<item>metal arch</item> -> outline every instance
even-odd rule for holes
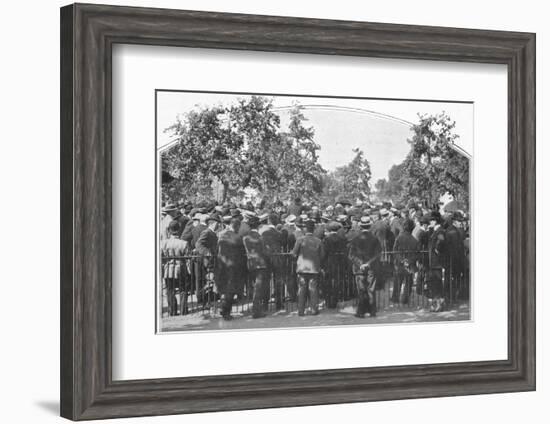
[[[324,110],[343,111],[356,113],[376,116],[376,117],[397,122],[401,124],[405,125],[409,127],[414,125],[413,123],[408,121],[391,115],[378,112],[366,109],[355,107],[342,106],[334,105],[314,104],[304,105],[301,104],[298,106],[302,109]],[[273,110],[290,110],[296,106],[282,106],[280,107],[274,107]]]
[[[313,110],[338,111],[348,112],[360,114],[369,115],[404,125],[410,128],[415,124],[402,118],[401,118],[367,109],[355,107],[333,105],[321,104],[302,104],[298,105],[300,109]],[[472,156],[459,146],[452,142],[450,146],[460,154],[470,159]],[[177,143],[178,139],[176,139],[157,149],[160,152],[167,150]],[[273,111],[288,111],[294,108],[296,105],[285,106],[273,107]]]

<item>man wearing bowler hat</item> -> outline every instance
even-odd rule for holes
[[[349,252],[349,259],[352,265],[352,271],[354,275],[357,289],[358,301],[357,309],[355,317],[364,318],[367,312],[372,317],[376,315],[375,291],[378,271],[378,263],[382,250],[379,240],[370,231],[373,222],[369,216],[362,216],[359,223],[361,231],[350,243]]]
[[[239,228],[241,224],[241,220],[237,217],[231,217],[227,228],[220,232],[218,236],[218,249],[216,265],[216,284],[218,292],[221,296],[221,315],[226,320],[230,320],[233,300],[235,295],[241,295],[243,291],[245,279],[246,255],[242,238],[239,234]]]
[[[259,217],[252,215],[248,217],[248,225],[251,227],[249,233],[243,237],[243,241],[246,253],[247,261],[247,266],[249,274],[253,281],[252,292],[252,305],[253,318],[260,318],[265,316],[264,312],[267,305],[265,304],[266,290],[269,290],[268,265],[269,265],[268,254],[264,241],[258,230],[260,223]]]

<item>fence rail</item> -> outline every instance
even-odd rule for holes
[[[382,310],[394,305],[405,305],[410,308],[428,308],[431,304],[431,298],[438,296],[443,297],[448,305],[469,298],[469,279],[467,270],[462,265],[458,266],[449,258],[443,266],[432,267],[428,251],[403,252],[385,251],[381,256],[377,269],[377,280],[375,296],[378,310]],[[163,314],[173,315],[178,314],[219,314],[220,298],[216,285],[216,257],[193,255],[162,257],[160,265],[161,276],[174,275],[165,272],[168,266],[179,267],[176,278],[162,278],[161,302]],[[328,309],[342,310],[356,305],[356,286],[350,262],[345,254],[334,254],[325,261],[320,279],[320,309]],[[269,312],[280,310],[292,311],[297,309],[296,301],[297,287],[296,264],[295,258],[289,253],[278,253],[270,256],[269,285],[264,296],[264,301]],[[244,266],[242,272],[243,284],[234,301],[232,313],[249,314],[252,310],[252,283]],[[402,259],[414,257],[414,263]]]

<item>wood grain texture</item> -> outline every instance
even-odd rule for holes
[[[276,17],[76,4],[61,9],[61,401],[61,415],[74,420],[278,407],[535,390],[535,35],[526,33]],[[507,64],[509,73],[508,189],[509,203],[509,282],[509,359],[494,361],[235,375],[127,381],[112,381],[111,362],[112,281],[111,262],[112,213],[111,208],[111,127],[111,65],[112,45],[121,43],[377,57]]]

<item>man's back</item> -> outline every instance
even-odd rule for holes
[[[175,236],[171,236],[170,238],[162,240],[160,245],[161,249],[162,256],[171,257],[183,256],[186,254],[188,243],[185,241],[180,239]]]
[[[232,229],[227,229],[219,233],[218,240],[218,259],[227,266],[238,265],[244,263],[245,255],[245,251],[242,237]]]
[[[207,228],[203,231],[202,231],[196,244],[196,248],[199,254],[207,256],[211,256],[216,255],[217,251],[218,238],[215,232],[209,228]]]
[[[251,270],[263,269],[267,268],[267,262],[266,249],[263,240],[261,236],[258,232],[253,230],[249,232],[249,234],[243,237],[243,241],[247,256],[248,264],[248,269]]]
[[[359,266],[374,258],[381,253],[381,245],[379,240],[369,231],[364,230],[352,240],[351,239],[349,250],[349,258],[351,259],[353,267],[353,272],[356,273],[360,271]]]
[[[262,239],[263,238],[265,246],[269,253],[281,253],[283,248],[283,237],[282,233],[272,226],[267,226],[269,227],[265,228],[261,234]]]
[[[292,251],[293,255],[297,257],[297,273],[319,273],[321,270],[321,262],[324,257],[324,252],[323,245],[320,239],[314,236],[310,233],[309,233],[297,239],[296,243]]]
[[[201,233],[208,227],[200,222],[198,225],[194,226],[191,230],[191,247],[194,248],[196,247],[196,244],[199,238]]]

